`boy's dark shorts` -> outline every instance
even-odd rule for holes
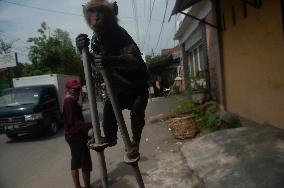
[[[87,139],[82,136],[76,136],[69,138],[67,141],[70,147],[71,153],[71,170],[77,170],[81,168],[83,172],[88,172],[92,171],[92,163],[89,149],[86,145],[87,141]]]

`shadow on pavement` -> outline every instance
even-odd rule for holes
[[[26,142],[43,141],[50,140],[56,138],[64,136],[64,132],[62,128],[61,128],[57,134],[52,136],[49,135],[45,133],[31,134],[24,134],[20,135],[15,139],[11,140],[11,139],[6,142],[8,144],[18,143],[22,142]]]
[[[108,173],[109,181],[110,179],[110,184],[112,188],[133,188],[133,184],[126,178],[123,177],[128,176],[135,176],[135,174],[131,166],[128,165],[123,162],[122,162],[118,164],[115,169]],[[92,182],[92,186],[98,188],[102,188],[102,185],[101,180],[98,180],[93,183]],[[143,156],[140,161],[147,161],[148,159],[147,157]],[[142,176],[144,176],[147,174],[143,173],[142,172]]]
[[[203,136],[194,140],[194,141],[183,146],[182,151],[188,162],[192,168],[197,174],[201,174],[200,177],[206,182],[205,187],[231,187],[231,185],[239,185],[234,187],[267,188],[283,188],[284,182],[284,131],[280,129],[267,125],[258,125],[256,126],[249,126],[233,129],[225,130]],[[239,181],[243,183],[240,186]]]

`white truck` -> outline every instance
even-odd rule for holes
[[[17,78],[13,79],[14,88],[10,88],[3,91],[0,96],[0,132],[4,132],[9,138],[14,139],[21,133],[31,133],[47,131],[51,134],[56,134],[58,130],[59,126],[62,121],[62,114],[64,98],[66,91],[65,82],[70,79],[75,79],[79,81],[79,77],[77,76],[62,75],[55,74],[46,75]]]
[[[27,86],[49,85],[54,85],[56,88],[60,106],[61,112],[62,112],[64,98],[66,91],[65,83],[70,79],[74,79],[79,81],[79,77],[78,76],[68,75],[54,74],[51,74],[47,75],[43,75],[37,76],[25,77],[17,78],[13,79],[13,84],[14,88],[22,87]]]

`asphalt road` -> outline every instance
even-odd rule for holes
[[[65,141],[62,129],[58,134],[52,137],[44,136],[22,135],[19,140],[13,141],[9,140],[5,135],[0,135],[0,188],[69,188],[73,187],[72,180],[70,174],[70,153],[68,145]],[[176,103],[173,99],[158,99],[148,105],[146,114],[147,118],[147,122],[143,134],[141,150],[142,156],[140,166],[146,185],[150,183],[149,172],[153,171],[157,166],[157,157],[164,151],[173,151],[176,147],[176,140],[173,140],[168,130],[168,127],[163,124],[151,125],[148,120],[153,116],[168,112]],[[124,147],[120,138],[118,145],[112,148],[107,149],[105,153],[108,169],[109,178],[111,183],[111,187],[118,188],[130,188],[137,187],[135,178],[131,168],[123,163]],[[98,170],[97,157],[95,152],[91,152],[93,161],[93,169],[91,180],[93,187],[100,187],[100,176]],[[129,113],[125,111],[124,114],[126,122],[129,126]],[[89,112],[87,109],[84,113],[87,120],[90,120]]]

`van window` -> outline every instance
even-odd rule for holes
[[[3,92],[0,96],[0,107],[15,106],[21,105],[34,104],[38,103],[40,92],[40,90],[36,88],[30,88],[26,87],[28,88],[17,88],[8,90]]]

